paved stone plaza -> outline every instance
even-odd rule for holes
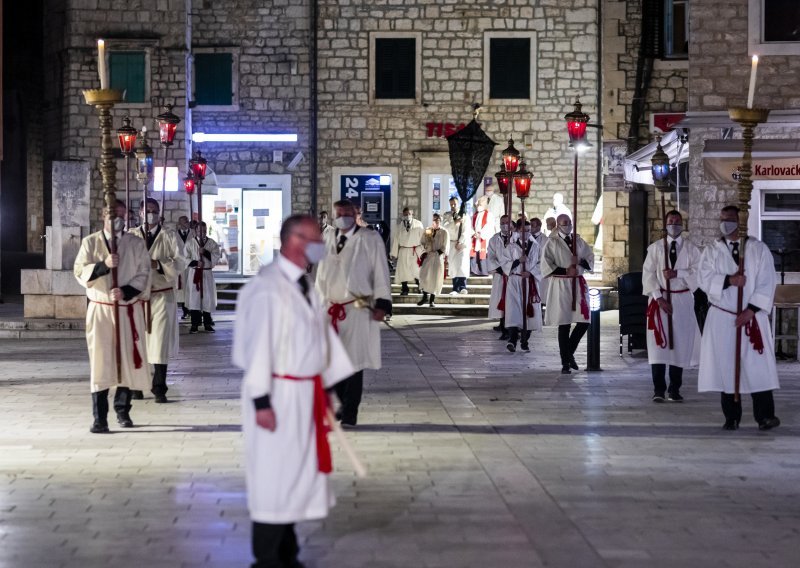
[[[530,354],[508,354],[486,321],[424,316],[396,317],[393,323],[422,348],[422,357],[387,330],[384,334],[384,370],[369,374],[361,425],[349,435],[370,470],[369,478],[357,481],[344,456],[336,449],[334,482],[340,501],[327,520],[299,525],[303,563],[317,568],[460,567],[504,568],[555,567],[796,567],[800,519],[800,394],[797,363],[778,364],[784,388],[776,395],[777,412],[784,424],[774,432],[758,432],[746,399],[743,426],[738,432],[724,432],[717,394],[696,394],[696,370],[687,373],[684,404],[652,404],[649,368],[642,352],[619,359],[613,311],[604,314],[603,373],[559,375],[555,330],[546,330]],[[0,567],[246,567],[250,561],[249,530],[240,460],[239,374],[229,367],[232,320],[220,315],[217,335],[182,335],[182,352],[169,373],[171,405],[137,402],[132,413],[137,429],[92,436],[85,347],[82,340],[0,340]]]

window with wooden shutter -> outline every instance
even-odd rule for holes
[[[374,67],[375,79],[375,99],[415,99],[416,81],[416,38],[375,38],[375,63]]]
[[[233,53],[199,53],[194,56],[195,101],[197,105],[212,106],[229,106],[233,104]]]
[[[531,99],[531,79],[530,75],[531,63],[531,38],[498,38],[492,37],[490,41],[489,68],[489,95],[490,99]]]
[[[111,51],[109,55],[109,76],[111,88],[120,90],[125,92],[125,103],[146,103],[146,90],[145,79],[147,75],[146,70],[146,58],[144,52],[121,52]]]

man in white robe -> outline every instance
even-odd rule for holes
[[[486,262],[487,248],[489,239],[495,234],[495,223],[493,215],[488,209],[488,198],[484,196],[477,201],[477,209],[473,216],[472,223],[473,231],[472,238],[469,242],[470,246],[470,253],[471,273],[475,275],[486,276],[488,273]]]
[[[662,403],[666,397],[673,402],[683,402],[683,397],[680,393],[684,368],[696,366],[699,360],[700,332],[694,310],[694,291],[698,288],[696,270],[702,254],[695,245],[682,237],[683,221],[680,212],[672,210],[666,215],[667,236],[651,244],[648,248],[642,271],[643,294],[650,297],[647,313],[647,349],[654,387],[653,402]],[[672,317],[672,345],[669,344],[669,317],[670,313]],[[670,284],[670,296],[667,300],[667,280]],[[669,387],[665,382],[669,366]],[[665,256],[665,238],[667,251]]]
[[[529,341],[532,331],[542,331],[542,317],[541,300],[538,289],[542,278],[540,263],[541,255],[538,244],[531,234],[531,225],[522,218],[517,224],[517,230],[505,258],[510,260],[508,281],[505,302],[505,325],[509,332],[508,351],[515,352],[518,339],[522,352],[529,352]]]
[[[530,220],[531,226],[531,233],[539,246],[540,254],[543,250],[548,237],[545,234],[542,230],[542,221],[538,218],[535,217]],[[547,291],[549,281],[543,277],[537,284],[539,287],[539,295],[543,305],[546,301]]]
[[[447,257],[449,278],[453,281],[451,294],[467,294],[467,279],[469,275],[470,265],[469,244],[472,234],[470,219],[468,215],[459,215],[458,200],[454,197],[449,200],[450,211],[445,213],[442,220],[442,226],[449,234],[449,251]]]
[[[357,226],[355,207],[348,199],[334,203],[336,231],[326,240],[329,255],[320,263],[315,284],[327,304],[331,323],[339,335],[357,372],[337,385],[337,395],[343,404],[339,414],[343,427],[355,427],[363,390],[363,369],[380,369],[381,362],[380,324],[392,309],[390,280],[385,246],[378,232]]]
[[[190,314],[186,304],[186,294],[187,284],[188,266],[184,268],[178,277],[178,285],[176,291],[176,300],[182,311],[181,319],[188,319]],[[187,216],[180,216],[176,228],[176,233],[178,238],[177,242],[180,248],[180,254],[184,259],[186,256],[185,252],[187,240],[191,237],[192,232],[190,222]]]
[[[191,317],[191,325],[189,333],[197,333],[201,322],[206,332],[215,333],[211,312],[215,310],[217,303],[217,294],[213,270],[221,258],[221,253],[218,243],[213,239],[207,236],[207,228],[205,223],[201,223],[196,226],[195,234],[188,239],[186,246],[186,258],[188,262],[189,272],[187,295],[187,301]]]
[[[698,271],[698,283],[708,296],[710,304],[702,335],[698,385],[699,392],[721,392],[721,405],[725,417],[724,430],[738,429],[742,413],[741,401],[735,401],[735,346],[737,331],[741,336],[740,379],[739,393],[751,394],[754,418],[762,431],[778,427],[780,421],[775,415],[773,390],[780,388],[777,372],[773,337],[770,330],[769,315],[772,309],[776,284],[776,275],[772,253],[762,241],[750,236],[742,244],[738,233],[739,209],[733,205],[722,209],[720,217],[720,230],[723,237],[707,247],[702,254]],[[743,310],[738,314],[738,291],[743,290]],[[744,274],[737,273],[743,256]]]
[[[491,185],[485,188],[485,194],[488,199],[487,209],[492,214],[494,221],[494,227],[492,233],[494,235],[500,231],[500,219],[505,213],[505,203],[503,195],[493,189],[495,188]]]
[[[448,233],[440,226],[441,216],[436,212],[433,216],[432,226],[424,232],[422,239],[423,260],[420,272],[420,288],[422,292],[422,298],[416,305],[422,306],[428,303],[430,308],[435,308],[435,297],[440,294],[444,279],[444,261],[449,249],[449,240]]]
[[[558,326],[558,340],[562,366],[562,373],[568,374],[578,369],[574,354],[581,339],[588,329],[590,316],[588,287],[583,276],[584,272],[592,270],[594,259],[592,248],[578,235],[575,256],[572,250],[572,223],[568,215],[558,215],[557,220],[557,230],[550,234],[542,252],[541,269],[543,276],[549,279],[544,324],[548,326]],[[575,282],[576,298],[575,309],[572,308],[573,295],[572,290],[573,281]],[[576,323],[571,332],[571,323]]]
[[[133,235],[145,241],[151,260],[151,284],[148,301],[145,305],[148,324],[147,335],[147,359],[149,364],[153,366],[152,391],[156,403],[166,403],[168,387],[166,383],[168,360],[177,354],[179,337],[175,290],[186,263],[180,251],[179,238],[176,233],[166,229],[160,224],[159,205],[157,200],[148,197],[146,201],[146,208],[139,211],[143,222],[139,227],[131,231]],[[135,400],[143,397],[141,391],[133,391]]]
[[[84,238],[74,264],[74,274],[79,283],[85,287],[89,302],[86,318],[86,335],[90,364],[90,383],[92,396],[94,421],[90,429],[91,433],[109,433],[107,417],[109,409],[108,397],[110,388],[115,387],[114,406],[118,422],[122,428],[132,428],[131,409],[131,389],[140,390],[148,386],[150,379],[146,362],[145,315],[143,304],[150,289],[150,259],[143,241],[123,231],[127,212],[124,202],[118,200],[114,214],[105,216],[103,230],[91,234]],[[111,254],[112,236],[116,232],[116,252]],[[113,285],[113,268],[117,273],[117,287]],[[118,315],[115,322],[115,309]]]
[[[559,224],[557,220],[560,215],[566,215],[572,223],[572,213],[569,208],[564,205],[564,199],[563,194],[557,192],[553,194],[552,202],[552,206],[546,210],[542,217],[546,220],[552,218],[556,221],[555,225]],[[548,226],[548,235],[555,229]]]
[[[253,567],[300,567],[294,523],[325,518],[335,501],[328,479],[332,463],[326,432],[329,425],[324,417],[329,401],[325,391],[354,371],[343,346],[330,325],[322,302],[306,274],[306,265],[317,263],[326,252],[316,218],[295,214],[284,221],[281,231],[281,254],[242,289],[237,305],[232,359],[235,366],[244,370],[241,396],[248,506],[252,523],[252,547],[256,562]]]
[[[401,283],[401,295],[406,296],[410,294],[409,284],[412,280],[419,284],[420,272],[420,258],[422,254],[421,240],[425,230],[423,224],[413,217],[413,211],[408,207],[404,207],[402,220],[397,224],[392,241],[390,256],[396,260],[395,281]]]
[[[499,324],[493,330],[501,332],[500,341],[506,341],[510,337],[504,322],[505,308],[505,302],[510,264],[507,257],[507,252],[511,243],[512,233],[508,215],[502,215],[500,219],[500,231],[490,239],[487,248],[487,267],[492,277],[492,285],[489,304],[488,318],[499,318]]]

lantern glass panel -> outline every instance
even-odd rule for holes
[[[576,143],[584,140],[586,133],[587,123],[582,121],[568,121],[567,124],[568,133],[570,142]]]
[[[177,129],[177,123],[172,123],[160,122],[159,125],[159,130],[160,140],[162,144],[167,145],[172,145]]]
[[[194,175],[197,179],[202,180],[205,178],[207,166],[207,162],[204,160],[200,160],[196,161],[192,160],[191,167]]]
[[[195,183],[194,179],[188,177],[184,179],[184,188],[187,194],[191,195],[194,193],[195,189]]]
[[[123,154],[130,154],[134,147],[137,136],[135,129],[133,132],[119,132],[118,135],[120,149]]]
[[[507,172],[501,171],[496,174],[496,177],[498,184],[499,191],[501,195],[507,195],[509,188],[510,177]]]
[[[532,174],[523,170],[519,174],[514,177],[514,184],[517,197],[521,199],[525,199],[529,196],[531,185]]]

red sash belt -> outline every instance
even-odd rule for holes
[[[421,266],[422,262],[422,260],[417,252],[416,248],[417,249],[419,245],[411,247],[410,247],[399,245],[399,248],[404,249],[413,249],[414,256],[416,257],[416,262],[418,266]]]
[[[496,308],[501,311],[505,311],[505,300],[507,289],[508,276],[502,273],[502,291],[500,299],[497,304]]]
[[[552,275],[548,277],[556,278],[565,279],[577,278],[580,284],[581,292],[581,301],[580,305],[581,313],[584,318],[589,319],[590,315],[588,303],[586,299],[587,290],[588,290],[587,284],[585,278],[582,276],[573,277],[564,275]]]
[[[745,333],[754,349],[756,351],[760,354],[763,354],[764,348],[764,343],[759,324],[754,316],[753,319],[746,323],[744,327],[745,329]],[[712,303],[711,306],[730,314],[739,317],[736,312],[723,308]]]
[[[203,294],[203,268],[198,267],[194,267],[193,283],[195,286],[196,290],[200,292],[202,298]]]
[[[314,382],[313,418],[314,418],[317,455],[318,461],[318,470],[322,473],[329,474],[332,470],[332,460],[330,447],[327,437],[330,427],[327,423],[326,414],[327,398],[322,383],[322,379],[321,375],[316,375],[312,377],[300,377],[289,375],[284,375],[272,374],[273,378],[283,379],[297,381],[306,381],[310,380]]]
[[[473,235],[472,242],[472,246],[470,252],[470,257],[474,257],[478,256],[481,260],[485,260],[487,253],[487,240],[483,238],[479,239]],[[483,213],[482,225],[485,227],[488,215],[488,211],[481,212],[476,212],[473,216],[473,227],[477,226],[477,218],[480,213]],[[478,241],[480,241],[480,247],[478,250]]]
[[[653,299],[649,302],[646,314],[647,316],[647,330],[653,330],[656,344],[662,349],[667,347],[667,341],[660,315],[660,309],[657,300]]]
[[[346,306],[355,302],[355,300],[353,300],[343,303],[331,303],[331,307],[328,309],[328,313],[331,318],[331,322],[333,327],[337,334],[339,333],[338,324],[340,321],[344,321],[346,318],[346,312],[345,308]]]
[[[120,307],[125,307],[128,317],[133,339],[133,360],[135,368],[138,369],[142,367],[143,360],[139,351],[137,343],[139,339],[138,331],[135,324],[135,316],[134,305],[140,302],[138,299],[137,301],[126,305],[120,305]],[[91,300],[93,303],[114,307],[115,303],[110,303]]]
[[[528,280],[529,284],[529,288],[527,297],[526,314],[527,317],[530,318],[534,316],[534,304],[541,303],[541,299],[538,293],[535,278],[531,276]]]

